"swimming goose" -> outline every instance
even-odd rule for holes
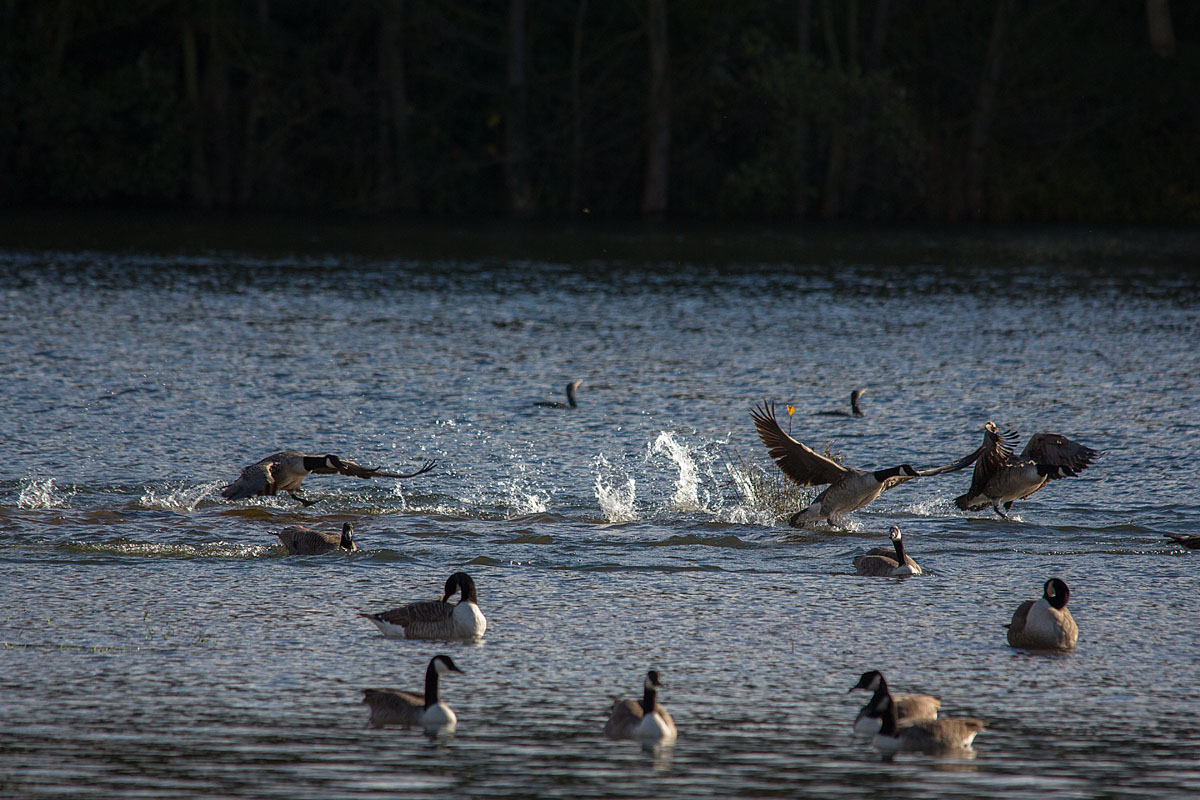
[[[843,409],[831,410],[816,412],[820,415],[833,416],[843,416],[862,417],[863,413],[859,405],[859,400],[866,391],[866,389],[856,389],[851,392],[850,398],[851,410],[847,411]]]
[[[363,703],[368,705],[370,710],[369,726],[380,727],[390,724],[398,724],[406,727],[417,726],[428,728],[443,728],[454,726],[457,720],[455,712],[444,702],[440,701],[438,692],[439,676],[451,672],[462,672],[448,655],[437,655],[430,660],[426,671],[424,694],[419,694],[395,689],[381,688],[363,689]]]
[[[1189,549],[1200,549],[1200,535],[1192,536],[1187,536],[1168,533],[1163,533],[1164,536],[1171,539]]]
[[[353,539],[353,525],[348,522],[343,524],[341,533],[322,532],[303,526],[289,526],[275,534],[290,554],[322,554],[340,547],[351,553],[358,549]]]
[[[950,464],[918,471],[906,463],[893,468],[873,471],[844,467],[831,459],[821,455],[784,432],[776,420],[773,402],[769,405],[764,401],[761,407],[756,406],[751,415],[760,438],[784,475],[801,487],[829,484],[809,506],[789,518],[789,525],[796,527],[825,520],[832,522],[872,502],[884,491],[915,477],[926,477],[963,469],[974,461],[980,451]]]
[[[614,703],[604,729],[605,735],[611,739],[628,739],[651,743],[669,744],[677,738],[677,729],[667,709],[657,702],[657,691],[663,686],[656,670],[651,670],[646,674],[642,701],[621,700]]]
[[[1042,488],[1051,480],[1076,475],[1091,464],[1100,454],[1094,450],[1055,433],[1039,433],[1032,436],[1019,456],[1014,456],[1009,443],[1016,437],[1015,432],[1000,434],[995,424],[989,421],[984,426],[985,437],[980,456],[976,462],[971,485],[968,491],[954,500],[961,510],[978,511],[990,507],[1003,518],[1016,500],[1025,499]]]
[[[441,600],[420,602],[378,613],[360,613],[365,617],[373,621],[385,636],[415,639],[471,639],[483,637],[488,622],[479,608],[475,584],[471,577],[464,572],[456,572],[447,579]],[[456,593],[461,591],[461,599],[456,605],[447,601]]]
[[[880,717],[871,715],[871,711],[889,692],[888,685],[880,672],[876,670],[864,672],[857,684],[848,691],[863,690],[873,692],[872,696],[860,711],[855,720],[854,729],[856,733],[872,736],[880,731],[882,721]],[[898,724],[902,726],[918,721],[936,719],[941,702],[938,698],[925,694],[893,695],[893,701],[897,710]]]
[[[575,391],[582,382],[580,379],[567,384],[566,389],[567,403],[555,401],[541,401],[535,402],[536,406],[551,408],[566,409],[576,409],[577,405]]]
[[[287,493],[307,508],[318,501],[305,499],[298,494],[302,481],[310,474],[340,474],[362,478],[386,477],[404,479],[414,477],[435,468],[436,462],[427,460],[418,471],[407,474],[388,472],[375,468],[366,467],[335,455],[313,456],[295,451],[282,451],[268,456],[242,470],[237,480],[221,489],[221,496],[227,499],[235,500],[258,496],[272,496],[281,491]]]
[[[899,720],[897,704],[885,690],[880,700],[874,703],[869,715],[879,720],[880,729],[873,737],[872,744],[889,760],[896,752],[918,752],[936,755],[945,755],[969,750],[977,734],[986,728],[986,724],[977,718],[960,718],[921,720],[902,725]]]
[[[910,557],[906,556],[899,526],[892,526],[888,534],[894,548],[873,548],[863,555],[854,557],[853,564],[858,575],[869,576],[905,576],[922,574],[920,566]]]
[[[1052,578],[1044,584],[1043,596],[1037,601],[1026,600],[1015,610],[1011,623],[1007,625],[1007,641],[1011,647],[1026,649],[1042,649],[1065,650],[1072,649],[1077,641],[1078,629],[1070,610],[1066,608],[1071,593],[1067,584],[1059,578]]]

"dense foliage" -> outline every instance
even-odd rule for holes
[[[654,51],[667,57],[665,173],[666,213],[675,217],[728,219],[992,220],[1200,223],[1200,2],[1170,5],[1174,53],[1151,47],[1144,0],[555,0],[274,0],[7,0],[0,11],[0,203],[11,207],[114,206],[321,211],[357,214],[456,216],[634,217],[651,210],[646,197]],[[665,7],[667,38],[659,41],[651,20]]]

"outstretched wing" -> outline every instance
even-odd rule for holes
[[[366,479],[379,477],[405,479],[417,476],[433,469],[437,463],[433,461],[426,461],[420,469],[411,473],[398,473],[386,471],[376,468],[367,467],[346,459],[339,459],[341,467],[333,467],[323,466],[313,470],[314,473],[325,474],[332,474],[337,473]]]
[[[1021,454],[1022,460],[1032,460],[1036,463],[1066,468],[1067,475],[1076,473],[1088,467],[1101,453],[1059,434],[1043,432],[1032,436]],[[1051,479],[1062,477],[1062,474],[1050,474]]]
[[[751,413],[756,429],[768,452],[785,476],[800,486],[820,485],[834,483],[843,477],[849,470],[818,453],[785,433],[778,424],[774,411],[774,402],[768,406],[765,400],[761,406],[755,406]]]
[[[274,466],[273,462],[260,462],[244,468],[236,481],[224,487],[221,491],[222,498],[238,500],[263,494],[273,482],[272,470]]]

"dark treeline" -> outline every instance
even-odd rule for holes
[[[0,37],[0,202],[9,208],[106,206],[308,211],[397,216],[674,217],[741,220],[1096,221],[1200,224],[1200,3],[1163,0],[583,0],[4,0]]]

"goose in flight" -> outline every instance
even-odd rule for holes
[[[783,474],[799,486],[828,485],[808,507],[792,515],[788,525],[799,527],[824,520],[832,522],[872,502],[883,492],[915,477],[926,477],[963,469],[973,463],[980,451],[943,466],[917,470],[908,464],[874,471],[845,467],[811,449],[784,432],[776,419],[773,404],[764,403],[754,408],[751,415],[760,438]]]
[[[424,693],[420,694],[396,689],[382,688],[363,689],[363,701],[370,709],[369,726],[380,727],[390,724],[398,724],[406,727],[419,726],[429,729],[449,728],[457,723],[456,713],[439,697],[439,677],[450,672],[462,672],[448,655],[437,655],[430,660],[426,672]]]
[[[856,389],[851,392],[850,399],[850,411],[842,409],[816,412],[821,415],[832,416],[841,416],[862,417],[863,413],[859,405],[859,400],[866,391],[866,389]]]
[[[486,632],[487,620],[479,608],[475,582],[466,572],[456,572],[449,577],[445,583],[443,596],[440,600],[419,602],[378,613],[360,613],[373,622],[385,636],[419,639],[478,639]],[[461,591],[461,598],[457,604],[451,604],[448,600]]]
[[[406,479],[428,472],[436,466],[435,461],[426,461],[420,469],[411,473],[395,473],[364,466],[332,454],[314,456],[295,451],[284,451],[267,456],[254,464],[243,468],[237,480],[221,489],[221,496],[226,499],[236,500],[257,496],[271,496],[284,491],[307,508],[318,501],[305,499],[298,493],[303,480],[310,474],[340,474],[367,479],[379,477]]]
[[[534,405],[547,408],[566,409],[577,409],[577,405],[575,391],[582,382],[581,380],[576,380],[566,385],[567,403],[555,401],[539,401],[534,403]]]
[[[990,420],[984,427],[985,436],[975,467],[969,491],[955,499],[958,509],[977,512],[990,506],[999,516],[1005,517],[1015,501],[1027,498],[1041,489],[1051,480],[1076,475],[1089,466],[1101,453],[1056,433],[1039,433],[1032,436],[1019,456],[1013,454],[1010,443],[1018,436],[1014,431],[1002,434]]]
[[[657,670],[650,670],[645,677],[642,701],[624,699],[614,703],[604,729],[605,735],[611,739],[629,739],[648,743],[669,744],[677,738],[677,730],[672,718],[666,708],[657,702],[657,691],[663,687]]]
[[[353,538],[353,527],[351,523],[345,522],[340,533],[318,531],[304,526],[289,526],[275,534],[290,553],[304,555],[321,554],[340,548],[352,553],[358,549]]]
[[[854,729],[856,733],[872,736],[880,731],[881,717],[871,715],[872,709],[881,702],[883,697],[889,694],[889,688],[882,674],[876,670],[864,672],[857,684],[848,691],[863,690],[873,692],[872,696],[860,711],[855,720]],[[936,719],[941,702],[939,698],[925,694],[893,695],[893,701],[896,707],[899,725],[906,725],[916,721]]]
[[[1021,603],[1014,613],[1011,623],[1007,625],[1007,641],[1013,648],[1030,649],[1068,650],[1073,648],[1078,638],[1078,629],[1070,610],[1066,608],[1070,595],[1069,586],[1059,578],[1050,578],[1044,585],[1043,596],[1036,601],[1028,600]]]
[[[923,574],[921,568],[911,557],[907,556],[899,527],[893,525],[888,533],[894,547],[890,548],[873,548],[863,555],[856,556],[852,563],[858,575],[867,576],[880,576],[897,577]]]

